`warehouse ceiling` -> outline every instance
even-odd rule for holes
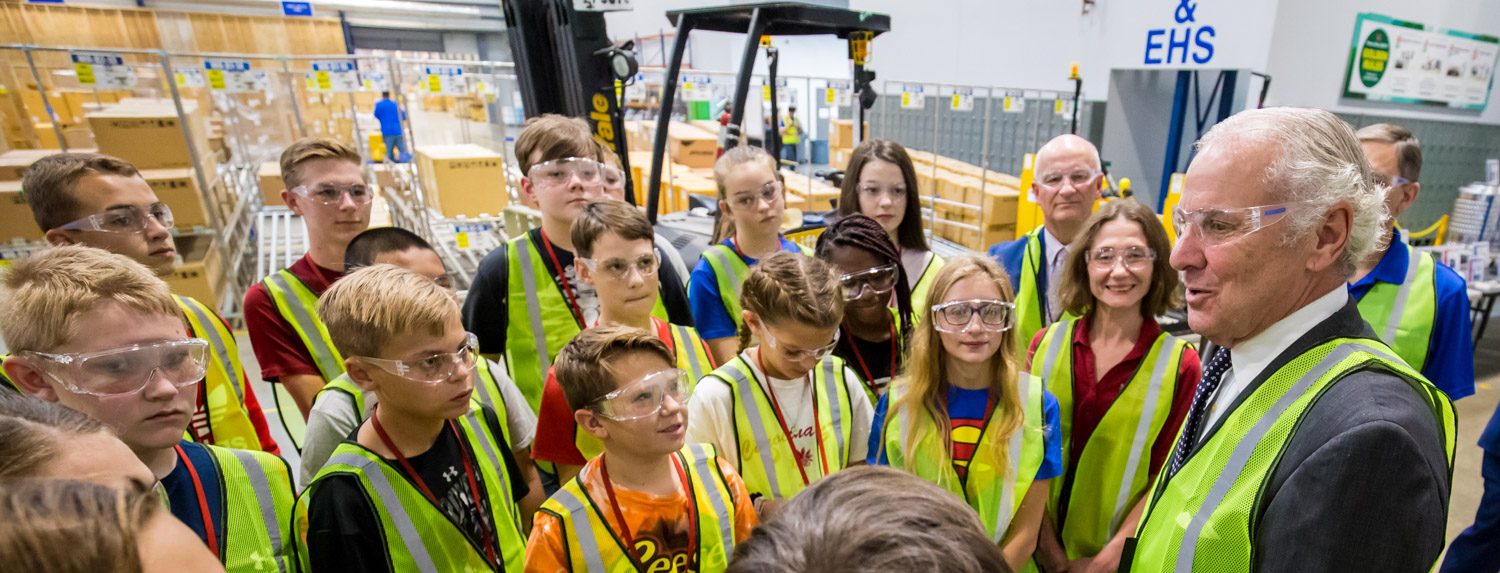
[[[479,32],[497,32],[505,29],[503,15],[496,0],[311,0],[315,17],[336,17],[342,12],[350,25],[362,27],[419,30]],[[144,7],[166,10],[265,15],[282,15],[281,0],[144,0]]]

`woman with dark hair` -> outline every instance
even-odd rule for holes
[[[838,208],[838,215],[862,214],[876,220],[898,247],[914,307],[923,309],[931,282],[944,261],[931,252],[922,227],[916,173],[909,155],[900,144],[890,140],[872,139],[860,144],[852,153],[843,182]]]
[[[878,222],[863,215],[855,214],[839,219],[818,236],[816,255],[834,266],[842,284],[846,303],[840,339],[833,353],[857,369],[866,383],[867,394],[873,405],[899,370],[905,356],[906,344],[913,320],[912,296],[905,272],[901,264],[901,252]],[[894,297],[895,307],[889,306]]]
[[[1038,544],[1037,562],[1048,570],[1109,571],[1117,569],[1125,539],[1135,531],[1147,490],[1174,446],[1178,428],[1189,410],[1201,372],[1198,354],[1186,342],[1164,332],[1154,318],[1177,304],[1179,277],[1167,262],[1171,247],[1161,222],[1150,209],[1132,199],[1118,199],[1102,203],[1075,240],[1061,272],[1059,297],[1068,315],[1080,318],[1062,320],[1039,332],[1031,343],[1030,368],[1062,403],[1061,429],[1069,444],[1064,472],[1053,489]]]

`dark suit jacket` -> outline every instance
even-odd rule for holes
[[[988,255],[1001,265],[1010,279],[1013,293],[1019,291],[1020,281],[1020,276],[1028,240],[1026,235],[1012,241],[998,243],[988,248]],[[1037,278],[1040,291],[1046,293],[1046,281],[1048,276],[1046,256],[1042,256],[1039,262],[1038,270],[1039,274]]]
[[[1261,514],[1253,516],[1254,570],[1269,572],[1422,572],[1430,570],[1445,544],[1446,514],[1452,475],[1440,425],[1426,401],[1402,378],[1381,369],[1367,369],[1347,375],[1316,400],[1294,431],[1264,493]],[[1337,337],[1377,338],[1352,301],[1287,348],[1241,393],[1232,406],[1236,408],[1274,372],[1307,349]],[[1206,442],[1224,422],[1222,416],[1199,443]]]

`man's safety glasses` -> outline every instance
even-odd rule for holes
[[[207,361],[208,342],[202,339],[192,338],[147,344],[140,344],[87,353],[66,353],[56,354],[31,351],[20,353],[24,356],[45,360],[37,366],[72,393],[100,397],[120,396],[138,393],[159,376],[163,377],[175,387],[182,388],[196,384],[205,376]]]
[[[649,374],[636,381],[602,396],[592,403],[603,416],[616,421],[630,421],[654,416],[660,412],[666,398],[670,397],[680,405],[685,404],[690,394],[691,379],[687,372],[675,368],[671,368]]]
[[[147,230],[152,219],[165,228],[170,230],[174,225],[174,219],[171,209],[163,203],[156,203],[146,208],[134,207],[121,207],[107,210],[101,213],[89,215],[58,227],[59,229],[103,232],[123,234],[141,233]]]
[[[409,361],[368,357],[357,357],[362,361],[367,362],[385,371],[411,381],[426,384],[438,384],[446,381],[461,369],[466,373],[470,371],[477,361],[478,343],[476,335],[467,332],[465,343],[454,353],[436,353],[424,358]]]
[[[370,203],[373,199],[374,193],[367,185],[359,184],[340,186],[328,184],[310,188],[306,186],[299,186],[293,189],[292,192],[315,201],[324,206],[330,206],[340,204],[344,196],[348,196],[353,204],[360,206]]]
[[[1192,230],[1196,232],[1201,241],[1210,246],[1217,246],[1237,241],[1281,220],[1294,211],[1310,201],[1297,201],[1284,203],[1240,208],[1204,208],[1191,211],[1174,208],[1172,222],[1179,242]]]

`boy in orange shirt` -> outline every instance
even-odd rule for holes
[[[537,512],[527,547],[527,572],[636,570],[643,571],[724,571],[735,544],[747,538],[758,520],[745,485],[734,470],[708,444],[683,445],[687,421],[686,399],[691,381],[676,367],[673,355],[659,338],[643,330],[620,326],[602,326],[584,331],[562,349],[554,368],[578,425],[604,443],[604,453],[585,464],[577,477],[565,483]]]

